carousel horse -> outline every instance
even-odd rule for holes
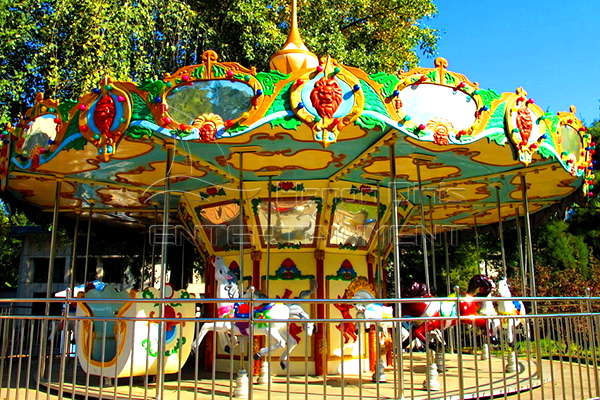
[[[490,320],[476,317],[481,316],[491,316],[496,315],[491,301],[476,302],[469,299],[469,297],[489,297],[494,287],[493,281],[485,275],[476,275],[470,280],[467,292],[467,300],[461,301],[458,305],[458,311],[456,301],[452,300],[440,302],[430,302],[426,301],[413,303],[406,303],[402,305],[402,313],[404,317],[450,317],[446,320],[439,319],[416,323],[412,330],[415,337],[427,344],[426,333],[444,330],[457,324],[456,316],[468,316],[462,322],[479,328],[487,333],[492,344],[499,344],[495,333],[497,329],[492,325],[498,320]],[[418,297],[425,298],[430,297],[426,285],[412,280],[408,285],[401,289],[401,298],[413,298]]]
[[[511,347],[514,345],[515,335],[515,328],[523,324],[526,331],[526,335],[528,335],[527,329],[527,325],[525,322],[526,310],[522,301],[514,301],[510,299],[512,297],[509,284],[506,278],[503,278],[498,281],[497,292],[498,296],[507,300],[496,302],[498,315],[517,316],[521,316],[524,318],[518,318],[502,319],[502,328],[506,330],[506,335],[508,342]]]
[[[217,304],[219,321],[215,323],[204,323],[192,347],[197,348],[210,330],[217,333],[223,349],[228,352],[228,344],[234,344],[237,336],[246,337],[250,336],[250,323],[244,321],[232,322],[227,319],[234,318],[248,318],[251,311],[248,304],[244,302],[235,302],[236,299],[240,299],[236,276],[226,267],[221,257],[216,257],[213,263],[215,267],[215,277],[218,284],[217,297],[225,300]],[[267,322],[272,319],[278,320],[299,319],[303,320],[310,319],[309,315],[298,304],[268,303],[263,303],[252,310],[254,322],[253,328],[254,334],[268,336],[274,344],[269,347],[262,348],[254,355],[254,359],[259,359],[273,351],[286,348],[280,357],[280,364],[283,370],[287,368],[289,355],[296,346],[298,342],[292,334],[288,322]],[[314,323],[305,323],[307,335],[311,336],[314,329]],[[313,292],[315,288],[305,291],[299,296],[306,296]],[[231,338],[227,344],[227,333]],[[311,282],[316,285],[315,281]]]

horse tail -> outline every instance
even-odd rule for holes
[[[306,320],[310,319],[310,317],[299,304],[289,304],[290,315],[290,319],[295,319]],[[309,337],[314,333],[315,326],[314,328],[314,323],[310,322],[304,323],[306,332]]]

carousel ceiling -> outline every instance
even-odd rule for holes
[[[448,70],[446,60],[438,57],[433,68],[418,68],[398,75],[364,72],[327,58],[297,66],[290,65],[268,72],[258,72],[235,63],[219,62],[215,52],[206,51],[202,64],[186,67],[159,80],[137,84],[106,79],[76,102],[37,98],[37,103],[13,129],[3,133],[0,170],[2,188],[24,201],[50,210],[54,205],[56,181],[61,181],[60,208],[65,213],[85,212],[93,204],[95,217],[127,224],[153,224],[157,209],[162,211],[167,170],[170,180],[170,208],[189,230],[201,232],[197,240],[217,240],[219,226],[235,221],[239,214],[240,178],[244,186],[243,202],[249,228],[246,234],[260,236],[267,224],[267,200],[270,195],[278,224],[297,222],[298,228],[284,230],[276,243],[311,245],[363,246],[372,237],[373,221],[390,219],[391,180],[397,183],[400,219],[405,234],[417,233],[422,222],[420,203],[424,204],[425,221],[439,231],[514,218],[522,206],[525,187],[531,213],[558,203],[578,190],[588,193],[593,171],[590,158],[596,148],[574,110],[553,114],[541,110],[523,89],[501,94],[481,88],[465,76]],[[361,240],[347,241],[352,225],[361,226]],[[227,240],[214,248],[227,248]]]

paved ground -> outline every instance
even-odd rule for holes
[[[266,400],[337,399],[346,398],[369,399],[456,399],[489,398],[491,391],[495,397],[503,398],[539,400],[560,399],[585,399],[594,398],[597,385],[597,377],[592,366],[571,363],[564,361],[543,361],[543,378],[545,383],[541,386],[536,363],[519,360],[518,373],[509,374],[502,372],[504,363],[501,359],[492,357],[488,362],[472,355],[465,355],[460,366],[456,355],[446,356],[446,371],[438,375],[440,391],[428,391],[422,388],[427,372],[424,354],[420,353],[404,359],[404,396],[400,394],[399,380],[391,368],[385,369],[387,382],[374,383],[370,374],[341,376],[335,375],[324,377],[273,376],[270,384],[256,384],[256,376],[247,394],[249,399]],[[194,372],[185,369],[178,383],[177,374],[166,376],[163,399],[180,400],[237,398],[243,393],[237,386],[247,387],[245,383],[236,383],[237,374],[218,373],[213,381],[210,371],[198,373],[198,379],[194,379]],[[70,397],[74,394],[80,398],[109,399],[157,399],[156,383],[144,383],[143,378],[120,378],[116,386],[108,385],[93,376],[87,378],[80,369],[76,376],[76,385],[71,384],[68,372],[62,389],[65,397]],[[50,396],[46,392],[46,385],[43,381],[38,389],[6,389],[5,383],[0,391],[0,399],[58,399],[59,383],[54,377],[49,385],[52,390]],[[230,376],[234,376],[234,382],[230,382]]]

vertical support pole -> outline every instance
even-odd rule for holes
[[[160,299],[163,300],[166,298],[166,274],[168,257],[168,246],[169,242],[167,238],[169,226],[170,202],[170,179],[174,148],[173,144],[170,143],[166,145],[167,153],[165,175],[162,230],[163,236],[161,240],[161,271],[159,279],[159,285]],[[165,344],[166,322],[162,320],[165,314],[165,303],[161,301],[159,310],[158,339],[156,389],[156,396],[159,400],[163,398],[164,392],[164,371],[165,365],[164,352]]]
[[[502,260],[503,271],[504,277],[508,277],[507,270],[506,260],[506,256],[503,232],[503,225],[501,208],[500,189],[504,186],[499,182],[493,184],[496,190],[496,196],[498,215],[498,232],[500,240]]]
[[[419,202],[420,206],[421,226],[421,233],[422,249],[424,260],[424,265],[425,279],[427,287],[427,293],[430,294],[431,282],[430,283],[429,270],[428,259],[426,237],[426,228],[424,208],[424,202],[422,186],[422,182],[420,166],[421,166],[420,160],[417,159],[416,161],[418,184]]]
[[[74,289],[75,285],[75,278],[77,254],[78,235],[79,229],[79,224],[81,211],[77,209],[76,214],[76,218],[74,231],[74,235],[72,249],[71,265],[69,286],[70,290],[70,297],[75,297]]]
[[[433,216],[433,211],[434,213],[432,202],[432,196],[427,196],[429,204],[430,221],[431,241],[431,247],[432,271],[432,282],[434,290],[435,295],[438,296],[437,289],[436,290],[437,285],[436,281],[437,275],[436,267],[435,248],[435,232]]]
[[[271,191],[273,175],[268,175],[268,184],[267,188],[268,196],[268,201],[267,224],[267,230],[268,234],[266,238],[266,293],[269,297],[270,290],[269,292],[271,265],[271,240],[273,233],[271,224],[272,222],[272,191]]]
[[[377,259],[376,272],[375,276],[377,296],[378,298],[382,298],[382,286],[384,278],[382,268],[381,243],[381,210],[381,187],[380,182],[381,181],[377,180],[377,222],[376,241],[377,253],[376,251]]]
[[[55,189],[54,204],[51,238],[50,249],[48,275],[47,279],[46,296],[47,299],[51,299],[54,271],[58,229],[57,229],[60,204],[60,198],[62,179],[57,177]],[[40,336],[40,377],[45,375],[46,364],[42,362],[45,358],[47,347],[46,335],[48,330],[48,320],[44,320],[42,327],[42,333]],[[46,300],[45,311],[45,315],[47,318],[50,314],[50,302]],[[52,354],[50,354],[50,364],[52,361]],[[51,370],[49,370],[47,374],[51,374]]]
[[[478,270],[479,268],[481,256],[480,253],[480,247],[479,243],[478,230],[477,213],[476,212],[473,216],[474,220],[475,239],[476,245],[476,251],[478,266]],[[486,261],[484,264],[485,268],[484,272],[486,276],[488,276],[487,263]]]
[[[83,284],[86,285],[88,281],[89,267],[89,256],[90,244],[91,230],[93,213],[94,203],[90,201],[90,206],[88,210],[88,221],[86,241],[85,263],[84,266],[84,275]]]
[[[528,264],[530,276],[530,291],[532,298],[537,296],[535,284],[535,279],[533,257],[531,229],[531,225],[529,217],[529,210],[527,188],[526,177],[522,173],[521,178],[522,193],[524,208],[525,233],[526,237],[526,244],[528,259]],[[533,304],[535,314],[537,314],[537,303],[535,301]]]
[[[62,399],[64,386],[64,380],[66,365],[66,360],[70,354],[69,349],[71,341],[69,337],[68,321],[68,317],[70,306],[70,298],[75,296],[75,281],[76,259],[77,243],[79,228],[80,210],[76,210],[76,217],[72,249],[69,286],[69,291],[64,306],[62,318],[62,333],[63,337],[62,350],[62,356],[60,361],[59,378],[59,389],[58,391],[59,399]]]
[[[327,343],[324,333],[327,328],[326,324],[323,324],[321,329],[317,329],[315,333],[316,352],[315,357],[315,371],[316,375],[324,377],[324,381],[326,381],[325,376],[327,373],[328,354]],[[318,285],[317,290],[317,299],[325,299],[325,292],[324,287],[325,283],[324,264],[324,260],[325,254],[324,250],[315,250],[314,255],[316,262],[316,272]],[[321,303],[317,303],[317,319],[324,320],[326,316],[325,309],[325,304]]]
[[[244,169],[243,158],[244,152],[239,152],[239,204],[240,226],[241,231],[239,241],[240,239],[239,248],[239,257],[240,279],[238,282],[239,288],[240,297],[242,297],[244,293],[244,278],[245,274],[244,261],[244,251],[245,229],[244,201],[243,197],[244,183]]]
[[[448,244],[447,231],[444,231],[444,252],[445,256],[446,278],[446,282],[447,296],[449,296],[453,293],[451,291],[450,272],[450,266],[449,253]],[[450,348],[452,353],[454,353],[454,343],[455,345],[454,336],[454,330],[449,330],[449,342]]]
[[[62,179],[57,178],[55,192],[54,204],[53,217],[51,238],[49,263],[46,293],[46,298],[51,298],[52,290],[53,277],[54,273],[55,261],[57,243],[57,235],[58,231],[57,227],[58,223],[58,217],[60,205],[60,195],[62,183]],[[46,316],[50,315],[49,314],[50,303],[46,303]]]
[[[397,190],[397,178],[395,148],[395,142],[392,142],[389,147],[391,189],[392,215],[393,256],[394,261],[395,289],[396,297],[400,299],[401,289],[400,261],[399,252],[399,226],[398,213]],[[396,369],[396,375],[399,381],[396,387],[399,393],[395,393],[395,398],[399,399],[404,398],[404,382],[403,359],[402,346],[401,323],[395,328],[395,352],[397,359],[395,363]],[[395,303],[396,317],[402,317],[402,307],[401,303]],[[417,164],[417,170],[419,167],[417,162]]]
[[[522,296],[525,297],[527,296],[527,286],[525,270],[524,251],[524,245],[521,230],[520,214],[517,206],[516,210],[516,225],[517,235],[519,250],[519,260],[522,289]]]
[[[155,287],[156,283],[156,275],[155,277],[156,272],[155,268],[156,262],[156,229],[158,222],[158,208],[157,204],[154,204],[154,220],[153,229],[151,233],[150,232],[150,237],[152,242],[151,263],[151,273],[150,277],[151,281],[150,287]]]
[[[527,188],[527,184],[525,174],[521,174],[521,180],[522,196],[524,205],[526,237],[530,278],[530,291],[532,297],[537,297],[537,293],[535,283],[535,276],[533,258],[531,227],[529,216],[529,210]],[[539,319],[534,318],[533,322],[534,326],[534,338],[536,345],[537,370],[541,382],[544,381],[542,364],[541,351],[540,334]],[[537,301],[532,301],[532,308],[534,315],[538,315]],[[542,399],[544,396],[544,390],[543,385],[540,388],[542,392]]]

